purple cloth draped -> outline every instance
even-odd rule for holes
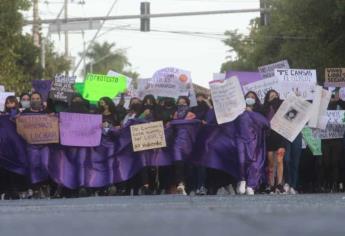
[[[258,182],[261,177],[265,158],[264,137],[265,128],[268,124],[267,120],[259,114],[254,112],[246,112],[234,121],[220,126],[214,125],[201,126],[201,122],[197,120],[177,120],[171,121],[165,132],[167,144],[167,148],[137,152],[133,152],[130,130],[130,125],[143,123],[143,120],[130,120],[129,125],[119,130],[112,130],[111,135],[102,137],[101,145],[97,147],[70,147],[59,145],[27,145],[27,151],[22,140],[15,132],[14,124],[0,120],[0,137],[0,167],[10,167],[4,160],[10,160],[15,168],[7,168],[8,170],[23,174],[29,173],[32,183],[38,183],[47,180],[49,177],[59,184],[72,189],[80,187],[101,187],[128,180],[140,171],[145,166],[163,166],[172,165],[174,161],[187,161],[195,164],[217,169],[224,171],[238,179],[247,178],[249,186],[256,187]]]

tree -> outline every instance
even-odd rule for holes
[[[325,67],[340,67],[345,65],[345,28],[345,2],[340,0],[307,0],[303,1],[295,0],[267,0],[270,7],[271,21],[268,26],[261,26],[258,18],[252,20],[250,26],[250,33],[246,36],[235,31],[228,31],[224,34],[229,37],[223,42],[230,47],[230,53],[229,60],[222,65],[221,71],[234,70],[257,70],[258,66],[275,62],[284,59],[288,59],[291,67],[295,68],[318,69],[318,78],[322,81]]]
[[[86,53],[86,57],[89,61],[85,68],[86,72],[90,72],[94,73],[105,74],[110,70],[116,71],[116,72],[124,74],[135,79],[140,75],[138,73],[128,70],[128,67],[132,64],[130,64],[126,54],[125,50],[121,49],[114,49],[115,43],[104,42],[103,44],[98,43],[94,43],[89,51]]]

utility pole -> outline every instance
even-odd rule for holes
[[[33,35],[33,40],[34,44],[36,47],[40,47],[40,41],[39,28],[39,24],[40,26],[39,17],[38,0],[33,0],[33,25],[32,29]]]
[[[69,59],[69,46],[68,31],[66,31],[64,32],[65,38],[65,59]],[[67,24],[68,16],[68,0],[64,0],[64,15],[65,21]],[[68,71],[66,71],[66,75],[68,75]]]

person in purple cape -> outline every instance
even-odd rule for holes
[[[5,110],[4,114],[7,115],[8,115],[12,118],[10,119],[14,119],[19,112],[19,103],[16,97],[14,96],[8,96],[5,101]]]
[[[287,140],[275,131],[271,129],[268,135],[266,140],[267,156],[268,165],[267,170],[268,185],[265,192],[269,192],[284,193],[285,191],[283,185],[284,158],[286,148]],[[265,95],[263,109],[263,113],[267,119],[271,121],[273,117],[278,110],[283,101],[279,97],[278,91],[273,90],[269,90]],[[275,164],[275,158],[277,161],[277,183],[275,184],[274,170]]]

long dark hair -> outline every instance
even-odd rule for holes
[[[148,95],[146,95],[143,100],[142,103],[143,105],[147,105],[147,102],[150,101],[153,103],[151,104],[155,106],[156,104],[156,100],[154,96],[150,94]]]
[[[255,103],[253,109],[253,111],[257,112],[261,111],[262,107],[261,101],[260,100],[257,94],[253,91],[250,91],[245,94],[245,99],[249,94],[253,94],[255,98]]]
[[[114,115],[116,112],[116,107],[113,101],[108,97],[103,97],[99,100],[98,105],[98,106],[100,109],[101,112],[100,103],[100,101],[104,101],[104,102],[109,108],[109,112]]]
[[[10,110],[6,107],[7,103],[12,102],[10,103],[15,103],[15,109],[18,109],[19,107],[19,103],[16,97],[14,96],[8,96],[5,101],[5,111],[7,112]]]
[[[190,103],[190,99],[186,96],[179,96],[176,102],[177,106],[179,102],[181,99],[184,99],[189,107]]]
[[[277,111],[282,102],[279,96],[279,94],[276,90],[272,89],[268,91],[267,92],[264,98],[263,112],[266,116],[270,111],[270,110],[271,105],[275,112]],[[271,104],[271,102],[269,100],[270,95],[272,92],[276,93],[278,96],[278,102],[275,104]]]

